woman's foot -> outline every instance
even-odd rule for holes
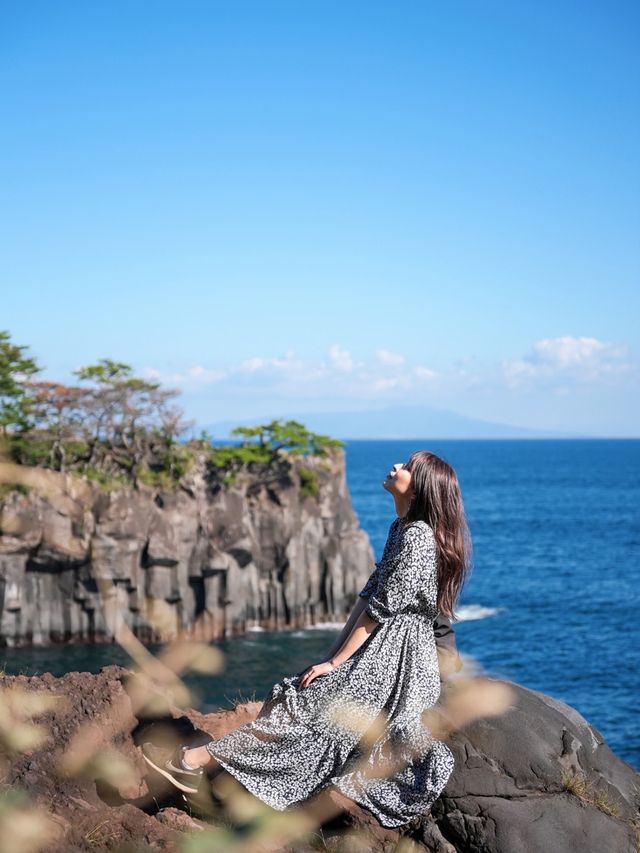
[[[183,765],[190,769],[204,768],[212,762],[214,762],[214,759],[208,751],[205,745],[198,747],[186,748],[182,756],[182,761]]]
[[[184,792],[193,793],[197,792],[204,775],[204,766],[194,766],[188,757],[185,761],[185,754],[198,753],[202,750],[206,751],[206,747],[192,749],[182,746],[172,749],[168,749],[156,746],[148,741],[142,745],[143,759],[152,767],[166,778],[176,787]]]

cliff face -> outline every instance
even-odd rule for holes
[[[359,528],[346,483],[344,450],[335,449],[330,457],[293,457],[267,480],[262,474],[243,473],[232,487],[219,485],[201,454],[177,491],[170,492],[147,487],[109,492],[76,477],[42,469],[13,469],[28,486],[28,494],[12,490],[0,504],[0,640],[8,645],[72,640],[95,641],[112,639],[117,617],[122,619],[144,640],[158,639],[158,621],[162,622],[164,639],[182,628],[202,640],[243,633],[251,625],[274,629],[299,626],[342,617],[371,572],[375,559],[367,534]],[[318,480],[318,495],[305,496],[301,490],[300,469],[314,470]]]

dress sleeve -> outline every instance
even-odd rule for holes
[[[365,609],[369,616],[379,623],[386,621],[404,610],[415,602],[418,592],[428,584],[436,582],[437,572],[437,551],[435,538],[431,529],[423,526],[411,526],[405,531],[400,549],[392,559],[381,562],[370,581],[375,580],[375,586],[368,596],[368,603]]]
[[[376,563],[376,565],[365,585],[359,593],[358,595],[364,598],[368,598],[377,586],[380,563]]]

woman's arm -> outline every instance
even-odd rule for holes
[[[362,645],[379,623],[371,618],[357,602],[347,624],[343,630],[338,641],[332,646],[332,651],[337,647],[336,653],[327,655],[320,663],[313,665],[301,672],[299,685],[301,689],[305,688],[316,678],[329,673],[354,654],[357,649]],[[362,599],[364,606],[368,603]]]
[[[352,656],[368,638],[375,629],[380,623],[365,612],[362,607],[353,626],[345,641],[331,658],[329,662],[335,667],[339,666]]]
[[[354,606],[347,621],[340,634],[333,644],[328,652],[323,659],[324,662],[329,661],[333,656],[342,646],[350,634],[352,629],[360,614],[365,607],[367,602],[364,598],[359,597]]]

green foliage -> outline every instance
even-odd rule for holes
[[[91,380],[103,385],[116,385],[120,381],[130,376],[132,369],[129,365],[108,359],[100,359],[97,364],[81,367],[73,373],[82,380]]]
[[[25,431],[33,426],[31,402],[25,388],[24,378],[39,372],[43,369],[37,365],[34,359],[26,357],[22,352],[29,347],[12,344],[10,340],[10,335],[8,331],[0,331],[0,431],[6,436],[10,429],[14,431]]]
[[[167,471],[163,470],[153,470],[144,464],[139,467],[137,474],[138,481],[148,486],[158,488],[165,490],[170,490],[174,485]]]
[[[293,457],[330,457],[332,448],[344,447],[344,442],[309,430],[297,420],[276,420],[256,426],[236,426],[231,434],[242,439],[240,444],[214,446],[212,437],[203,429],[200,437],[184,445],[177,439],[191,424],[182,422],[180,409],[168,406],[168,400],[180,392],[161,388],[159,384],[134,376],[130,365],[107,358],[79,368],[73,374],[88,387],[67,386],[49,381],[31,381],[27,378],[40,370],[33,360],[24,356],[25,347],[11,344],[8,332],[0,332],[0,441],[4,447],[4,456],[19,464],[43,467],[84,476],[104,489],[114,489],[142,484],[165,489],[175,488],[193,466],[196,450],[206,449],[211,479],[231,486],[243,470],[277,484],[291,466]],[[325,466],[319,462],[314,468],[299,466],[301,495],[318,496],[318,471]]]
[[[161,441],[156,448],[153,466],[143,462],[137,470],[138,480],[152,487],[158,487],[168,490],[174,487],[188,472],[192,467],[195,461],[195,455],[192,448],[175,442]]]
[[[325,435],[311,432],[301,423],[295,420],[284,421],[274,420],[268,424],[251,427],[236,427],[231,431],[232,435],[241,435],[248,439],[257,438],[260,447],[268,447],[274,455],[281,449],[287,450],[291,455],[316,456],[326,456],[329,448],[344,446],[344,442]]]
[[[0,437],[5,457],[19,464],[44,467],[83,475],[107,489],[121,483],[151,482],[175,487],[188,470],[193,460],[193,453],[176,440],[190,424],[182,421],[180,410],[168,403],[179,391],[160,388],[159,384],[134,376],[130,365],[109,359],[81,367],[73,373],[89,387],[66,386],[52,381],[31,381],[27,378],[39,369],[33,361],[22,356],[23,347],[12,345],[7,332],[0,332]]]
[[[305,467],[299,467],[299,473],[301,485],[300,492],[302,496],[309,496],[316,497],[319,493],[319,484],[317,472]]]
[[[223,468],[239,468],[248,466],[253,463],[260,465],[267,465],[273,460],[274,455],[271,449],[260,445],[250,444],[240,446],[230,445],[213,447],[210,453],[210,459],[217,466]]]
[[[51,449],[51,443],[49,439],[43,436],[38,436],[36,433],[22,432],[9,435],[6,443],[12,460],[20,464],[31,466],[41,466],[45,467],[49,458]]]
[[[23,484],[19,483],[0,483],[0,501],[4,500],[11,492],[18,492],[24,495],[29,495],[29,488]]]
[[[97,466],[91,465],[86,465],[82,471],[82,475],[105,491],[116,491],[131,484],[130,478],[122,474],[118,475],[109,474]]]
[[[242,436],[245,440],[239,445],[223,445],[210,448],[209,456],[210,464],[218,471],[218,477],[226,485],[234,484],[241,470],[247,470],[254,473],[261,472],[268,482],[270,472],[275,472],[281,464],[291,465],[291,457],[328,457],[330,449],[344,446],[344,442],[324,435],[311,432],[300,422],[293,420],[284,421],[274,420],[269,423],[250,427],[246,426],[237,426],[231,431],[232,435]],[[317,496],[319,492],[319,485],[317,472],[301,465],[299,471],[302,496]]]
[[[245,439],[241,445],[225,445],[212,448],[210,456],[212,463],[220,467],[244,467],[255,463],[259,465],[268,465],[283,456],[327,456],[329,448],[345,446],[343,441],[309,431],[300,422],[293,420],[283,421],[275,420],[267,424],[250,427],[238,426],[231,430],[231,434],[241,436]]]

